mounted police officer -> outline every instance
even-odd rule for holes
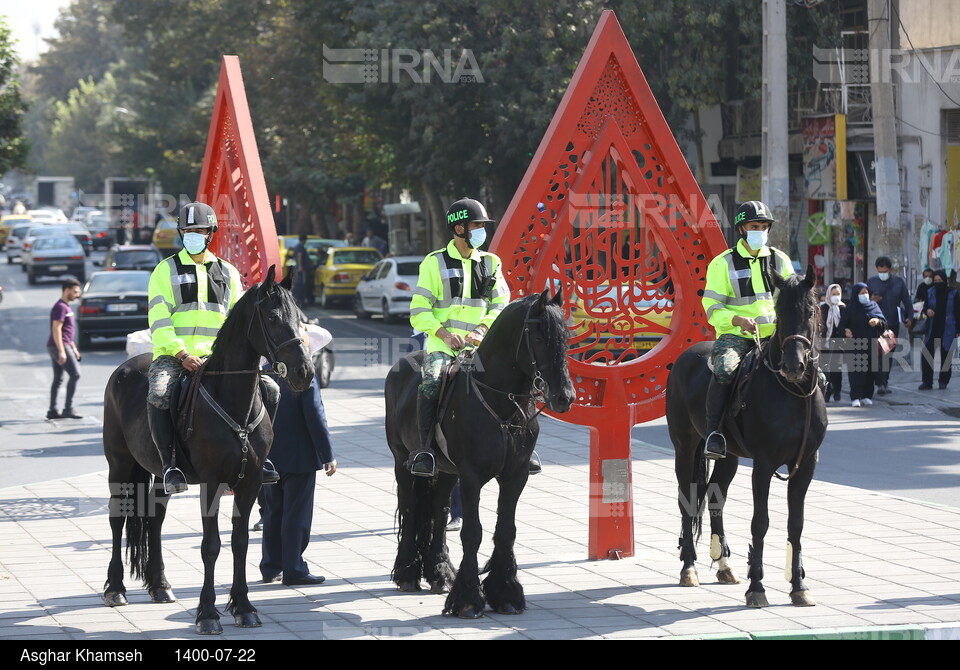
[[[162,461],[164,489],[169,495],[187,490],[186,479],[182,471],[171,464],[173,449],[174,426],[170,410],[170,397],[173,386],[184,375],[199,370],[229,312],[243,292],[240,274],[236,268],[213,254],[208,247],[218,228],[218,219],[213,209],[207,204],[196,202],[183,206],[179,215],[178,230],[184,246],[179,253],[160,262],[150,275],[148,316],[152,338],[154,357],[148,372],[149,382],[147,413],[150,430]],[[261,384],[265,392],[264,401],[272,418],[279,400],[279,388],[276,382],[268,377],[261,377]],[[278,475],[266,460],[263,483],[273,483],[278,480]]]
[[[478,249],[486,240],[485,225],[492,222],[482,204],[474,199],[462,198],[451,205],[447,211],[447,227],[455,237],[447,246],[428,255],[420,265],[418,282],[411,304],[410,318],[411,326],[427,335],[417,407],[421,449],[410,456],[410,472],[416,476],[432,477],[436,473],[435,454],[431,446],[434,426],[437,420],[440,386],[443,374],[456,352],[468,345],[478,346],[496,318],[509,301],[509,291],[501,271],[501,261],[496,255]]]
[[[767,246],[768,232],[775,221],[768,207],[760,201],[748,201],[739,207],[733,222],[740,237],[735,247],[720,254],[712,260],[708,267],[702,303],[708,319],[718,336],[711,353],[710,366],[713,372],[706,399],[706,427],[710,432],[706,439],[705,456],[710,459],[724,458],[726,454],[726,441],[722,433],[722,421],[731,386],[743,357],[755,346],[755,336],[761,340],[770,337],[775,329],[775,307],[772,274],[773,269],[783,277],[793,274],[792,261],[783,251]]]

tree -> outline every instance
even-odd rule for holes
[[[26,111],[26,104],[22,98],[19,83],[15,74],[18,63],[18,59],[14,49],[11,33],[2,16],[0,16],[0,176],[9,170],[25,167],[29,148],[22,131],[23,117]]]

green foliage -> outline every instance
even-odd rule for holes
[[[22,124],[26,105],[22,98],[19,83],[15,75],[18,60],[14,49],[10,30],[0,15],[0,176],[11,169],[25,167],[29,146],[22,132]]]
[[[61,35],[35,69],[37,110],[31,133],[47,119],[57,140],[45,149],[46,164],[76,165],[80,181],[101,179],[105,171],[118,170],[130,176],[155,173],[168,193],[193,194],[199,175],[222,54],[239,55],[268,186],[315,212],[327,211],[335,200],[355,199],[364,187],[388,183],[425,192],[432,202],[465,194],[483,194],[494,213],[503,213],[548,125],[604,7],[614,9],[672,129],[679,131],[694,111],[733,99],[754,99],[759,95],[761,19],[757,0],[480,0],[268,0],[74,0],[57,23]],[[810,44],[827,45],[821,36],[837,34],[835,2],[813,9],[788,7],[791,88],[810,84]],[[388,58],[377,64],[381,82],[341,85],[324,79],[324,49],[372,49]],[[418,58],[428,52],[453,65],[468,53],[467,67],[475,67],[482,82],[446,82],[421,62],[412,73],[398,70],[389,57]],[[80,173],[80,164],[94,156],[100,166]]]

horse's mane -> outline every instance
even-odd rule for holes
[[[548,349],[553,357],[549,362],[551,366],[556,366],[559,370],[566,359],[567,349],[568,330],[563,314],[563,310],[558,306],[548,302],[541,314],[542,331]],[[506,314],[507,310],[516,311],[516,317],[521,323],[524,316],[534,303],[540,299],[540,294],[532,294],[512,302],[505,308],[504,313],[494,322],[495,326]]]
[[[256,316],[253,312],[258,299],[265,294],[269,296],[276,295],[279,299],[278,307],[284,320],[290,320],[299,310],[290,292],[282,289],[278,284],[273,284],[269,289],[265,289],[262,283],[257,283],[243,294],[235,304],[221,328],[213,344],[212,352],[208,364],[209,369],[221,369],[228,350],[232,343],[246,341],[251,321]]]

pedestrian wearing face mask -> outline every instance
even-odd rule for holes
[[[887,322],[879,306],[871,298],[870,290],[865,283],[855,283],[852,288],[853,301],[841,315],[838,327],[847,338],[854,338],[852,342],[847,343],[850,394],[853,407],[869,406],[873,404],[874,385],[879,359],[876,342],[877,338],[887,329]]]
[[[828,378],[828,387],[824,399],[837,401],[841,400],[842,386],[842,368],[844,349],[844,332],[838,327],[848,306],[841,299],[842,292],[839,284],[833,284],[828,287],[820,306],[821,312],[821,331],[822,343],[820,356],[822,369]]]
[[[909,329],[913,324],[913,306],[906,283],[902,278],[893,274],[891,258],[881,256],[876,259],[875,265],[878,274],[869,278],[867,282],[871,295],[878,303],[891,331],[899,338],[901,332],[900,325],[901,321]],[[890,393],[888,385],[891,359],[891,354],[884,353],[881,357],[875,381],[877,385],[877,394],[884,395]]]
[[[960,335],[960,297],[957,290],[949,285],[946,271],[939,270],[934,273],[933,282],[929,288],[923,309],[928,319],[928,326],[921,355],[921,366],[922,382],[918,390],[932,390],[935,354],[938,350],[940,354],[940,363],[938,377],[939,390],[945,390],[951,378],[951,363],[954,353],[954,346]]]

